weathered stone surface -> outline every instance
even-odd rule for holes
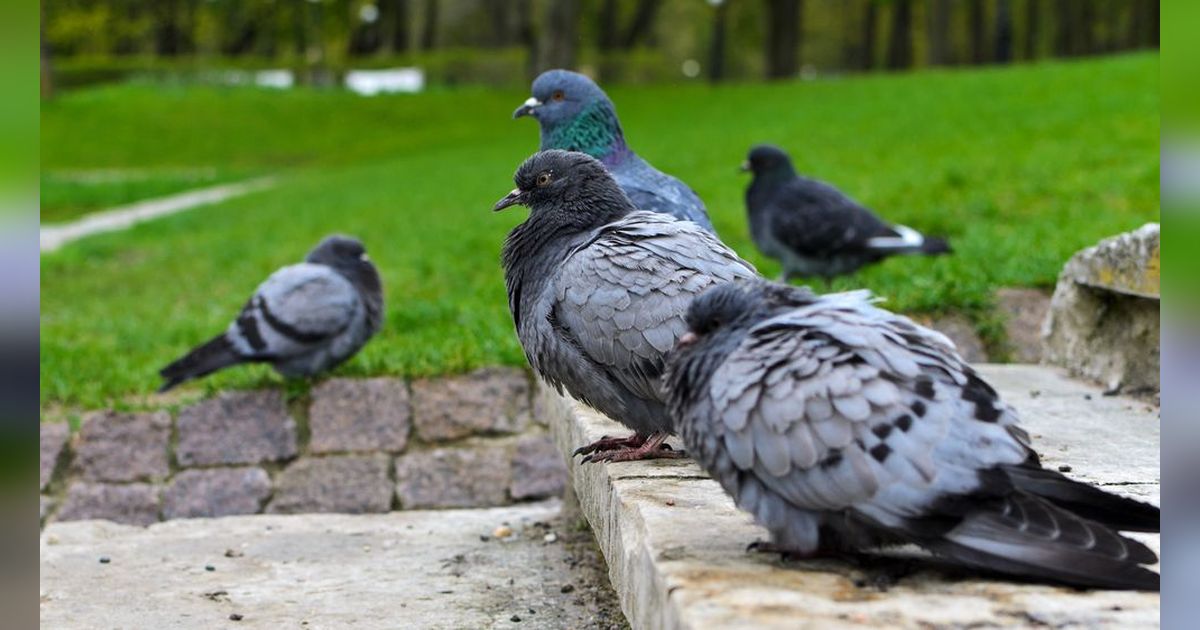
[[[183,466],[197,466],[226,464],[254,464],[259,462],[284,460],[296,456],[296,424],[287,411],[282,393],[275,391],[257,391],[253,392],[228,392],[184,409],[179,413],[178,424],[179,439],[175,456]]]
[[[208,628],[389,630],[399,628],[560,630],[626,628],[588,532],[577,532],[558,516],[558,501],[476,510],[395,512],[381,515],[308,514],[302,515],[261,515],[167,521],[142,529],[101,522],[51,523],[40,538],[40,618],[42,628],[81,630],[120,628]],[[480,539],[504,522],[515,534],[504,541]],[[551,545],[542,540],[547,531],[557,531],[559,540]],[[99,564],[98,556],[108,556],[112,562]],[[230,614],[242,615],[242,621],[230,621]],[[227,558],[227,548],[241,553]]]
[[[70,434],[70,429],[68,423],[41,423],[40,428],[40,468],[39,475],[40,481],[39,490],[44,490],[51,480]]]
[[[89,413],[83,420],[76,443],[73,470],[86,480],[116,482],[158,480],[169,476],[168,448],[171,420],[169,414],[164,411],[149,413],[125,413],[109,411]]]
[[[512,462],[512,481],[509,493],[513,500],[522,500],[536,498],[558,497],[562,495],[567,479],[567,471],[550,435],[531,435],[521,437],[517,442]]]
[[[369,456],[337,456],[299,459],[277,476],[275,493],[267,508],[268,513],[334,512],[353,513],[387,512],[391,505],[392,485],[388,477],[389,458],[382,455]]]
[[[454,440],[473,435],[522,432],[529,422],[531,414],[528,376],[523,370],[512,368],[485,368],[466,375],[433,379],[420,379],[413,382],[413,417],[418,435],[425,441],[433,442]]]
[[[1131,391],[1158,391],[1160,384],[1160,306],[1158,298],[1158,224],[1149,224],[1135,232],[1105,240],[1098,246],[1079,252],[1066,264],[1057,284],[1043,331],[1045,362],[1067,367],[1072,373],[1101,383],[1110,390]]]
[[[532,392],[532,415],[535,422],[543,427],[547,427],[555,423],[568,421],[570,416],[570,410],[561,397],[552,389],[539,381]]]
[[[144,526],[159,520],[159,486],[144,483],[122,484],[96,483],[79,481],[71,484],[61,508],[55,518],[60,521],[103,519],[125,524]]]
[[[1042,356],[1042,345],[1041,330],[1050,307],[1050,296],[1042,290],[1027,288],[1001,288],[995,293],[996,304],[1005,318],[1005,329],[1011,361],[1018,363],[1038,363]]]
[[[959,353],[966,361],[973,363],[986,362],[988,358],[984,345],[977,333],[974,324],[965,316],[955,313],[951,313],[939,316],[923,323],[947,336],[955,345]]]
[[[1076,253],[1064,267],[1060,279],[1069,279],[1079,284],[1129,295],[1158,299],[1160,295],[1160,227],[1158,223],[1149,223],[1136,230],[1105,239],[1095,246]]]
[[[351,379],[338,378],[325,381],[313,389],[309,417],[311,436],[309,448],[312,453],[359,451],[378,451],[401,452],[407,444],[411,418],[407,386],[403,380],[391,378]]]
[[[916,559],[915,571],[883,590],[873,586],[882,571],[830,560],[796,561],[781,564],[776,555],[746,553],[746,544],[767,536],[693,461],[660,460],[570,467],[574,491],[609,565],[611,579],[633,628],[832,628],[855,627],[902,628],[1021,627],[1025,626],[1158,628],[1159,594],[1084,590],[973,577],[969,571],[946,570],[905,548],[890,552]],[[979,370],[1018,410],[1047,466],[1072,465],[1072,476],[1102,483],[1108,490],[1158,502],[1158,420],[1145,404],[1126,398],[1101,396],[1097,388],[1065,379],[1056,368],[1020,365],[981,365]],[[575,447],[622,428],[581,405],[575,405],[574,421],[554,426],[556,444],[565,459]],[[1159,536],[1138,534],[1138,538],[1158,550]]]
[[[163,515],[165,519],[227,516],[241,514],[251,514],[259,512],[263,501],[271,494],[271,481],[266,471],[257,467],[238,467],[201,470],[186,470],[179,473],[173,478],[163,494]]]
[[[396,493],[404,509],[477,507],[501,505],[508,502],[507,490],[510,484],[510,448],[498,445],[480,445],[457,448],[448,448],[405,454],[396,459]]]
[[[39,505],[40,504],[39,516],[40,520],[44,520],[57,504],[57,500],[52,497],[49,497],[45,495],[40,495]]]

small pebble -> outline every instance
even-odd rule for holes
[[[481,542],[489,542],[491,539],[491,537],[487,535],[480,535],[480,538],[479,536]]]
[[[229,615],[229,619],[233,621],[240,621],[245,617],[241,614],[237,613],[232,613]]]
[[[1029,394],[1031,398],[1036,398],[1040,396],[1042,391],[1038,390],[1030,390]]]
[[[1067,473],[1072,471],[1072,467],[1069,465],[1064,465],[1059,465],[1058,467],[1058,471],[1060,472]]]
[[[553,532],[546,534],[543,538],[544,542],[549,543],[555,543],[558,539],[557,534]]]
[[[242,557],[244,555],[242,551],[237,550],[229,548],[225,550],[224,555],[225,557],[230,558]]]
[[[109,564],[111,560],[108,556],[101,556],[98,561],[102,564]]]
[[[677,503],[672,499],[667,499],[664,503],[668,506],[673,506]]]
[[[564,585],[560,588],[560,592],[566,594],[573,592],[575,589],[575,585],[569,583]]]
[[[492,535],[496,538],[501,539],[507,538],[513,535],[513,531],[509,526],[501,525],[494,530]]]
[[[46,545],[56,545],[60,543],[59,538],[55,535],[51,534],[46,537]]]
[[[1092,395],[1090,394],[1084,394],[1084,399],[1087,400],[1092,400]]]
[[[521,617],[515,614],[509,619],[513,622],[519,622],[521,621]]]
[[[210,572],[215,571],[215,566],[210,564],[205,566],[205,571],[209,571]]]

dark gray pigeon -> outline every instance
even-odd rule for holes
[[[1159,532],[1159,508],[1115,495],[1043,468],[1013,409],[961,359],[945,336],[875,306],[866,291],[818,296],[805,289],[759,281],[715,288],[695,300],[687,313],[689,330],[670,357],[666,378],[672,412],[687,450],[747,512],[770,531],[775,547],[804,555],[855,551],[881,544],[907,542],[922,546],[936,555],[971,567],[1089,587],[1158,590],[1159,575],[1141,566],[1158,562],[1151,549],[1115,531]]]
[[[537,153],[522,164],[513,177],[517,188],[495,205],[495,211],[517,204],[529,206],[530,218],[512,230],[504,244],[502,258],[511,313],[526,356],[533,369],[550,384],[636,431],[631,438],[601,440],[576,451],[589,456],[586,461],[618,461],[679,455],[661,447],[673,429],[661,381],[665,355],[686,328],[683,315],[692,298],[712,284],[756,276],[753,267],[696,224],[636,209],[600,162],[582,153],[553,150]]]
[[[864,266],[894,255],[905,254],[938,255],[952,252],[946,240],[926,236],[907,226],[888,224],[829,184],[799,176],[794,169],[788,155],[781,149],[768,145],[758,145],[751,150],[742,170],[753,172],[753,179],[745,195],[752,238],[761,253],[780,261],[783,267],[781,280],[786,281],[793,277],[822,277],[828,283],[833,277],[852,273]]]
[[[324,238],[306,257],[304,262],[285,267],[272,274],[256,290],[235,321],[222,333],[161,370],[164,382],[159,391],[166,391],[179,384],[237,364],[256,362],[270,363],[280,374],[289,377],[311,376],[333,367],[355,354],[381,328],[383,300],[380,278],[360,242],[352,238],[334,235]]]
[[[600,87],[584,75],[564,70],[550,70],[541,74],[532,84],[532,96],[514,112],[514,117],[531,116],[538,120],[541,132],[540,150],[559,149],[586,153],[602,161],[637,209],[669,214],[678,219],[691,220],[710,232],[714,230],[703,203],[691,189],[679,180],[656,169],[633,152],[627,145],[613,104]]]

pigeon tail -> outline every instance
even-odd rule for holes
[[[1035,495],[1079,516],[1120,531],[1152,532],[1160,532],[1160,508],[1144,502],[1110,493],[1091,485],[1072,480],[1055,471],[1043,469],[1037,466],[1021,465],[1000,468],[1013,486],[1020,490]]]
[[[951,254],[953,251],[949,243],[945,239],[937,237],[925,237],[920,252],[925,255],[932,255]]]
[[[1157,563],[1158,559],[1155,553],[1143,544],[1123,536],[1102,524],[1081,517],[1040,498],[1019,491],[998,499],[969,501],[971,507],[947,529],[945,521],[937,517],[909,521],[903,532],[938,556],[974,567],[1008,574],[1058,582],[1079,587],[1127,590],[1159,591],[1161,576],[1141,565]]]
[[[225,334],[221,334],[193,349],[186,355],[166,366],[159,372],[165,382],[158,390],[159,393],[165,392],[184,382],[207,375],[220,369],[240,363],[244,361],[235,351]]]
[[[867,248],[883,254],[916,254],[933,255],[944,254],[953,252],[945,238],[928,237],[907,226],[896,224],[890,227],[893,235],[871,237],[867,242]]]

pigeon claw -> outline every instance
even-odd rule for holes
[[[586,455],[598,452],[636,448],[641,446],[648,440],[650,436],[636,433],[624,438],[616,438],[608,436],[604,436],[592,443],[578,448],[572,453],[573,456]]]
[[[580,463],[636,461],[654,459],[681,459],[687,456],[684,451],[674,449],[664,442],[670,434],[664,432],[657,432],[648,436],[635,435],[625,441],[640,439],[641,443],[632,446],[626,445],[614,448],[600,449],[590,452]],[[610,443],[615,442],[610,439]]]

